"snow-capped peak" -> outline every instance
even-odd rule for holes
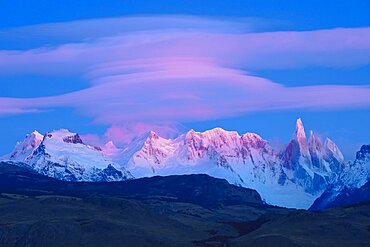
[[[249,133],[243,134],[241,138],[243,142],[243,146],[244,145],[250,146],[256,149],[260,148],[264,148],[267,144],[268,142],[261,137],[257,134],[247,132]]]
[[[370,181],[370,145],[362,145],[360,149],[356,154],[356,158],[354,162],[348,167],[346,167],[342,180],[344,185],[350,188],[358,188],[365,184],[366,182]]]
[[[335,143],[330,139],[328,138],[327,137],[324,145],[326,150],[328,154],[332,156],[336,159],[341,162],[344,162],[344,157],[342,153]]]
[[[311,129],[308,141],[308,145],[310,148],[321,149],[322,147],[322,143],[319,137],[320,136],[315,135],[315,134]]]
[[[36,130],[35,130],[29,134],[29,136],[33,136],[36,138],[34,139],[42,140],[43,139],[43,135],[41,134]]]
[[[307,158],[310,159],[310,154],[308,149],[307,140],[304,127],[302,122],[301,118],[298,118],[296,122],[296,130],[294,134],[294,138],[298,143],[300,148],[300,152],[302,156]]]
[[[106,168],[108,164],[104,158],[102,153],[98,150],[91,146],[84,144],[77,133],[73,133],[66,129],[60,129],[45,134],[44,138],[41,144],[43,147],[44,151],[47,155],[53,162],[58,163],[62,160],[64,161],[68,159],[73,160],[78,160],[80,161],[98,168]],[[36,153],[33,158],[38,159]]]
[[[66,143],[81,144],[83,144],[83,142],[79,135],[79,134],[68,131],[70,130],[65,129],[61,129],[59,130],[55,130],[51,132],[45,134],[45,138],[48,139],[56,139],[60,141],[62,141]]]
[[[155,140],[164,139],[160,137],[157,133],[153,131],[149,131],[147,135],[147,141],[151,141]]]
[[[101,148],[103,153],[108,157],[114,158],[115,157],[122,152],[122,149],[118,148],[113,142],[114,141],[109,141]]]
[[[310,151],[307,142],[304,127],[302,122],[299,117],[296,122],[296,129],[294,133],[291,141],[288,145],[283,155],[285,158],[285,166],[290,169],[297,171],[301,168],[307,172],[312,178],[314,174],[311,170],[312,167]]]
[[[304,127],[303,123],[301,119],[302,118],[298,118],[296,121],[296,130],[297,136],[302,136],[302,138],[306,138]]]
[[[23,161],[33,153],[33,152],[39,145],[42,141],[44,137],[44,136],[37,131],[36,130],[26,135],[24,140],[22,142],[18,142],[15,147],[11,153],[4,156],[3,159],[17,161]]]
[[[107,150],[115,152],[116,151],[120,150],[114,143],[113,141],[111,141],[107,142],[104,146],[104,149],[102,150]]]
[[[367,162],[370,161],[370,145],[362,145],[360,149],[356,154],[356,159],[359,160],[361,159]]]
[[[321,140],[319,136],[315,135],[313,131],[311,129],[308,142],[309,152],[310,152],[312,164],[313,166],[318,168],[319,169],[327,169],[323,163],[324,158],[325,160],[326,154],[326,153],[323,147],[322,141]]]
[[[215,135],[213,136],[222,135],[237,135],[239,134],[235,131],[229,131],[222,129],[224,128],[217,127],[209,130],[204,131],[202,134],[207,135]]]

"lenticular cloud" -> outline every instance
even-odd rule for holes
[[[370,86],[328,85],[288,87],[254,75],[250,72],[259,69],[274,69],[301,68],[309,66],[342,67],[355,67],[370,64],[370,28],[355,28],[307,31],[303,32],[262,32],[260,23],[264,20],[250,19],[228,20],[208,19],[184,16],[148,17],[85,21],[70,23],[48,24],[3,31],[1,37],[9,39],[27,34],[40,33],[35,42],[39,47],[23,48],[16,50],[0,50],[0,75],[22,74],[55,76],[62,75],[69,75],[86,81],[88,86],[82,90],[50,97],[28,98],[0,98],[0,115],[18,114],[42,111],[50,108],[67,107],[76,109],[79,113],[93,118],[98,123],[122,126],[126,123],[140,122],[147,126],[155,124],[207,120],[240,115],[250,112],[269,110],[294,109],[321,109],[367,107],[370,105]],[[96,31],[92,28],[86,31],[86,25],[96,27]],[[63,39],[63,29],[67,36]],[[53,44],[47,46],[46,40]]]

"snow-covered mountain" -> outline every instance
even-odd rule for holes
[[[350,188],[358,188],[362,186],[367,182],[370,181],[370,145],[363,145],[360,149],[356,154],[356,158],[354,162],[350,165],[342,175],[341,179],[337,182],[339,182]]]
[[[115,160],[129,170],[135,178],[159,175],[188,174],[196,174],[203,173],[220,178],[225,178],[231,183],[250,188],[256,189],[268,203],[282,206],[304,208],[308,208],[312,203],[327,187],[331,182],[335,181],[346,165],[342,154],[336,145],[328,138],[323,145],[319,137],[311,132],[308,142],[301,119],[297,119],[296,130],[291,141],[283,151],[277,151],[272,148],[269,143],[258,135],[253,133],[247,133],[241,136],[236,132],[217,128],[203,132],[197,132],[191,130],[175,139],[165,139],[152,132],[145,136],[136,140],[122,151],[117,153]]]
[[[301,118],[296,121],[296,129],[291,140],[283,150],[276,150],[268,142],[258,135],[253,133],[248,133],[241,135],[234,131],[228,131],[218,128],[202,132],[191,130],[174,139],[168,139],[161,137],[153,131],[135,140],[123,149],[118,148],[111,142],[100,148],[95,147],[85,144],[76,133],[72,133],[66,130],[54,131],[43,136],[37,132],[30,133],[22,143],[18,143],[12,153],[4,159],[30,166],[38,172],[58,179],[78,181],[113,181],[161,175],[206,174],[214,177],[227,179],[231,183],[257,190],[265,201],[270,204],[288,207],[307,208],[327,189],[342,180],[350,179],[344,175],[348,170],[354,171],[359,177],[368,176],[369,171],[363,168],[359,160],[353,168],[346,163],[341,152],[334,142],[329,139],[323,141],[311,130],[308,141]]]
[[[370,201],[370,197],[368,195],[369,191],[370,175],[370,145],[363,145],[360,150],[356,154],[356,158],[354,162],[349,164],[341,174],[340,172],[340,177],[329,186],[325,192],[318,198],[315,201],[311,207],[311,209],[316,210],[327,208],[333,206],[339,206],[339,202],[350,204],[349,200],[351,194],[355,194],[361,191],[363,199],[364,198]],[[364,191],[367,191],[367,195],[364,194]],[[345,201],[342,199],[348,197]],[[341,198],[340,200],[337,198]]]
[[[78,134],[69,132],[68,130],[63,129],[42,135],[36,131],[28,134],[23,142],[17,144],[13,151],[2,159],[11,161],[17,164],[29,166],[36,171],[44,175],[67,181],[119,181],[132,178],[131,174],[124,169],[107,158],[99,148],[84,144]]]

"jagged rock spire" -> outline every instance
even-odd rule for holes
[[[301,118],[298,118],[296,122],[296,131],[295,131],[293,139],[296,140],[299,146],[299,153],[300,153],[302,158],[306,160],[304,161],[309,164],[311,163],[311,158],[307,142],[305,131]]]

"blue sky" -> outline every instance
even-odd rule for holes
[[[2,1],[0,11],[0,62],[0,110],[0,126],[4,131],[0,147],[0,154],[10,151],[16,142],[35,129],[44,132],[60,128],[67,128],[83,134],[95,134],[101,143],[113,135],[112,126],[120,128],[122,133],[144,131],[152,127],[156,130],[170,136],[191,128],[201,131],[214,127],[220,127],[241,132],[256,132],[273,143],[286,143],[293,133],[295,118],[302,117],[307,129],[314,129],[323,136],[328,136],[336,142],[348,158],[352,158],[359,145],[370,142],[370,108],[368,103],[370,79],[369,48],[360,41],[369,39],[370,5],[369,1],[282,1],[278,4],[274,1],[179,1],[18,1]],[[122,84],[106,79],[123,71],[115,71],[108,75],[107,70],[117,69],[111,64],[135,58],[152,71],[159,64],[169,70],[177,83],[164,90],[169,84],[144,81],[142,85]],[[283,39],[296,49],[268,50],[259,47],[259,40],[269,48],[270,36],[277,40],[273,45],[277,47],[283,45],[277,41]],[[134,35],[135,41],[146,42],[140,49],[124,51],[119,45]],[[244,82],[254,89],[263,84],[268,90],[237,90]],[[109,89],[116,94],[109,98],[97,97],[96,92],[109,93]],[[278,87],[275,92],[295,99],[285,104],[284,97],[274,95],[276,83]],[[167,52],[166,56],[157,59],[155,48]],[[105,58],[105,53],[96,51],[105,48],[115,59]],[[218,74],[226,80],[214,81],[213,73]],[[14,103],[12,99],[30,99],[34,99]],[[215,41],[214,47],[207,47],[209,41]],[[193,73],[191,78],[183,78],[186,73]],[[91,53],[97,54],[91,57],[79,54]],[[242,47],[246,42],[255,48]],[[103,87],[101,91],[90,89],[99,86]],[[139,73],[137,79],[143,80],[143,74]],[[188,66],[190,71],[178,71]],[[204,41],[206,46],[195,46]],[[107,23],[104,18],[114,18]],[[309,86],[333,86],[314,88]],[[167,51],[168,43],[173,50]],[[234,88],[228,87],[231,80]],[[330,30],[323,34],[319,30]],[[195,72],[190,68],[201,68]],[[349,86],[338,89],[338,85]],[[121,100],[112,100],[114,96]]]
[[[278,3],[272,0],[263,0],[259,1],[245,0],[235,0],[231,1],[217,0],[212,1],[206,0],[160,0],[156,1],[148,0],[109,0],[103,2],[99,0],[82,0],[78,1],[70,0],[39,1],[31,0],[27,1],[19,0],[1,1],[2,8],[0,9],[1,27],[3,28],[53,22],[60,22],[83,19],[94,18],[114,17],[132,15],[155,14],[182,14],[208,16],[253,16],[271,19],[282,20],[289,23],[289,28],[304,30],[323,28],[369,26],[369,20],[368,14],[369,8],[369,2],[365,0],[340,1],[330,0],[322,1],[318,0],[304,1],[285,0]]]

